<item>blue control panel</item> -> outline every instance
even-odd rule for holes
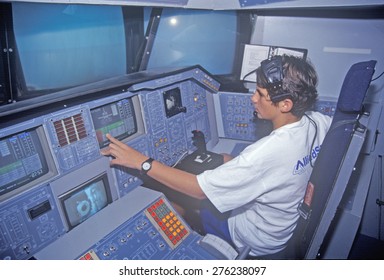
[[[100,155],[99,149],[95,132],[91,120],[89,108],[86,106],[69,110],[65,110],[61,112],[49,115],[43,120],[46,128],[47,134],[50,139],[51,148],[56,159],[59,173],[65,174],[78,167],[97,159]]]
[[[60,260],[69,259],[92,260],[125,260],[172,259],[176,260],[205,259],[215,259],[215,251],[205,249],[201,244],[202,237],[191,229],[179,214],[173,208],[166,197],[162,194],[146,188],[138,187],[100,213],[96,219],[89,219],[83,223],[84,227],[78,227],[34,255],[36,259],[51,259]]]
[[[213,256],[199,247],[199,242],[201,236],[192,231],[189,227],[175,211],[171,207],[165,197],[160,197],[148,205],[141,211],[113,231],[97,242],[85,252],[76,258],[85,260],[96,259],[106,260],[119,259],[147,260],[154,259],[173,259],[177,260],[200,259],[212,259]]]
[[[22,121],[10,125],[0,129],[0,154],[2,158],[0,165],[0,259],[82,259],[209,259],[213,256],[198,246],[201,236],[192,230],[172,208],[164,196],[153,195],[154,190],[142,189],[143,179],[139,172],[110,165],[110,158],[102,156],[100,152],[110,144],[104,134],[108,133],[146,155],[170,166],[177,164],[180,160],[197,149],[192,140],[194,130],[203,132],[208,149],[214,147],[221,137],[246,142],[254,141],[265,124],[254,120],[250,94],[218,92],[219,84],[210,74],[200,67],[190,67],[159,75],[146,73],[119,78],[118,85],[108,80],[98,94],[98,88],[90,89],[97,98],[87,99],[82,103],[67,104],[61,108],[40,113],[27,120],[21,116]],[[321,101],[316,109],[330,115],[334,112],[335,102]],[[71,247],[66,244],[78,244]],[[99,230],[101,222],[103,231]]]
[[[201,67],[191,67],[160,75],[144,73],[137,82],[136,75],[124,77],[126,85],[120,78],[118,87],[113,83],[102,86],[106,96],[72,106],[68,104],[55,112],[43,113],[25,121],[0,129],[0,152],[3,159],[0,165],[0,259],[27,259],[32,258],[48,246],[55,244],[74,231],[84,230],[89,220],[98,220],[102,213],[113,207],[119,201],[143,184],[139,173],[126,168],[110,166],[108,158],[101,155],[101,151],[109,144],[104,134],[109,133],[144,154],[168,165],[174,165],[182,158],[196,149],[192,142],[193,130],[203,130],[207,144],[217,141],[216,127],[212,127],[214,114],[210,111],[213,103],[212,99],[219,87],[219,83]],[[172,257],[176,248],[164,243],[164,251],[146,257]],[[114,234],[125,230],[133,224],[129,222],[116,229],[111,228],[111,235],[105,236],[99,241],[115,238]],[[195,238],[193,242],[202,237],[189,230],[187,235],[180,240]],[[151,222],[145,222],[151,232],[160,232],[159,227]],[[148,214],[139,214],[139,220],[151,219]],[[104,246],[91,249],[97,253],[105,250]],[[155,235],[145,233],[145,237],[154,240]],[[131,258],[144,258],[146,254],[142,253]],[[158,238],[165,238],[164,234],[158,233]],[[100,253],[100,259],[107,256]],[[123,257],[115,254],[114,258]],[[142,237],[137,241],[144,242]],[[97,88],[91,90],[97,93]]]
[[[257,137],[257,124],[253,115],[254,109],[250,99],[252,94],[237,93],[223,92],[219,92],[220,103],[219,101],[220,107],[223,131],[222,132],[224,138],[227,138],[241,140],[254,141]]]
[[[216,111],[217,117],[219,133],[219,137],[240,140],[249,141],[253,142],[266,134],[270,132],[271,127],[269,123],[255,118],[253,114],[254,108],[251,102],[252,93],[219,92],[217,96],[218,102],[215,103],[217,112]],[[322,113],[326,115],[333,116],[336,109],[337,99],[327,98],[319,98],[315,105],[314,110]]]
[[[26,193],[21,196],[10,199],[1,204],[0,213],[0,247],[1,259],[25,259],[29,258],[35,253],[39,251],[57,239],[66,232],[57,208],[54,197],[48,185],[43,185]]]

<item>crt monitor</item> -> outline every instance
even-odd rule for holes
[[[106,136],[107,132],[119,140],[126,138],[133,135],[138,132],[138,126],[132,98],[128,98],[115,102],[111,103],[92,109],[91,113],[94,125],[96,132],[97,139],[99,143],[100,148],[107,146],[109,142]]]
[[[44,138],[43,127],[36,127],[0,139],[0,201],[5,199],[28,188],[39,184],[57,174],[57,171],[45,137]]]
[[[69,230],[75,227],[97,213],[111,203],[112,200],[106,172],[103,174],[84,183],[70,190],[59,197],[60,202],[62,207]]]

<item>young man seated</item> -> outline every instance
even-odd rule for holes
[[[111,165],[120,165],[144,171],[149,176],[170,188],[198,199],[208,199],[221,212],[229,213],[228,218],[224,220],[217,219],[206,210],[202,210],[202,221],[207,233],[212,233],[225,239],[239,248],[249,246],[251,255],[259,256],[278,252],[285,248],[287,242],[292,234],[299,216],[297,208],[303,197],[312,169],[312,164],[315,160],[331,123],[331,118],[320,113],[311,111],[317,97],[317,74],[313,66],[304,59],[291,56],[276,56],[271,59],[263,61],[257,71],[257,88],[251,99],[258,118],[272,121],[273,131],[268,135],[250,145],[235,158],[225,157],[225,164],[197,175],[167,166],[140,153],[109,135],[106,135],[112,144],[102,153],[107,156],[112,156]]]

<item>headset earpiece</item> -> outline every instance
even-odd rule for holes
[[[277,90],[281,88],[282,88],[282,82],[284,77],[282,63],[282,57],[280,56],[275,56],[271,58],[261,62],[261,69],[265,77],[266,78],[270,89]]]
[[[261,69],[268,83],[267,90],[276,92],[277,94],[273,96],[270,95],[271,101],[275,103],[283,100],[287,98],[292,98],[292,94],[283,92],[282,88],[284,76],[283,69],[282,60],[282,56],[274,56],[269,59],[265,60],[261,62]]]

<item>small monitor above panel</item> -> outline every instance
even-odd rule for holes
[[[165,109],[166,117],[169,118],[177,114],[182,112],[186,112],[186,107],[183,107],[182,103],[181,92],[179,87],[174,87],[176,88],[170,89],[168,90],[163,92],[163,96]]]

